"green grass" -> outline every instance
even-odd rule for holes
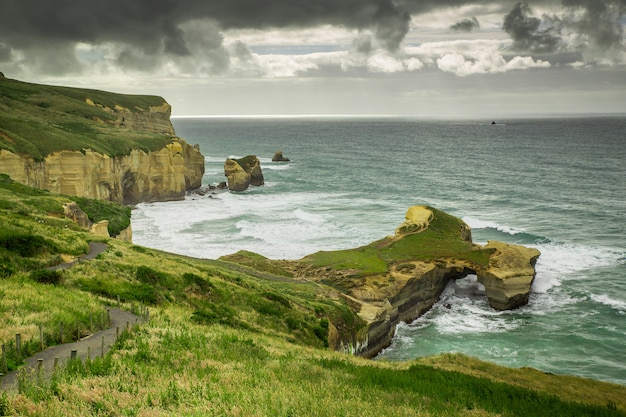
[[[116,128],[113,124],[115,116],[99,107],[87,103],[87,98],[100,105],[110,108],[120,105],[132,111],[148,110],[152,106],[161,106],[164,102],[163,98],[152,96],[124,95],[94,90],[32,84],[4,78],[0,83],[0,148],[22,155],[28,155],[37,161],[42,161],[48,154],[63,150],[79,151],[88,149],[111,156],[127,155],[134,149],[149,151],[161,149],[172,140],[166,135],[136,132]]]
[[[378,250],[370,247],[362,247],[364,248],[334,251],[321,251],[303,258],[303,262],[308,262],[319,268],[325,267],[337,270],[355,270],[354,275],[363,276],[367,275],[380,274],[387,272],[389,265],[387,261],[381,258]]]
[[[624,400],[592,400],[589,395],[614,386],[589,381],[587,393],[574,400],[560,398],[559,392],[551,393],[492,380],[487,378],[415,363],[395,363],[373,362],[336,353],[288,343],[259,333],[217,324],[210,325],[190,323],[177,310],[162,310],[149,323],[122,336],[113,350],[104,358],[86,362],[75,362],[55,374],[51,381],[32,378],[23,381],[19,396],[6,398],[4,407],[14,414],[46,416],[52,415],[85,416],[113,415],[254,416],[449,416],[624,416]]]
[[[263,256],[249,251],[242,250],[234,254],[222,256],[218,259],[228,262],[249,267],[255,271],[262,272],[281,277],[291,278],[292,274],[284,269],[274,261]]]
[[[352,416],[511,416],[560,415],[623,416],[626,409],[626,387],[578,378],[549,375],[530,369],[509,369],[458,355],[400,363],[370,361],[326,349],[330,329],[344,335],[356,334],[365,325],[350,305],[322,283],[295,281],[279,273],[280,264],[250,253],[238,254],[248,264],[241,266],[229,262],[193,259],[146,248],[107,238],[108,249],[97,258],[51,276],[42,267],[67,253],[86,253],[88,241],[98,238],[63,219],[46,215],[46,206],[67,201],[65,197],[29,189],[6,180],[0,182],[0,201],[10,201],[0,207],[0,236],[6,236],[0,249],[0,267],[14,266],[0,277],[0,342],[9,347],[9,364],[12,369],[21,363],[14,353],[14,335],[21,332],[26,355],[39,350],[39,325],[44,330],[46,345],[58,343],[60,324],[64,323],[66,341],[73,337],[78,322],[78,335],[88,334],[90,321],[98,322],[105,306],[117,303],[117,297],[128,310],[141,303],[151,308],[151,322],[123,335],[106,358],[83,362],[78,361],[58,370],[51,379],[22,375],[19,394],[0,395],[1,414],[32,416],[172,416],[272,416],[281,415]],[[370,271],[385,263],[382,246],[360,248],[341,266],[369,265]],[[409,252],[404,246],[388,249],[394,262]],[[249,274],[257,264],[264,270]]]
[[[494,250],[478,248],[461,237],[462,221],[439,210],[429,207],[434,214],[434,218],[428,228],[423,232],[407,235],[400,238],[388,237],[365,246],[353,249],[333,251],[321,251],[303,258],[302,262],[309,263],[318,268],[326,268],[339,271],[349,271],[349,275],[355,278],[388,273],[390,265],[397,264],[418,260],[432,262],[449,259],[463,260],[480,267],[488,265],[489,259]]]

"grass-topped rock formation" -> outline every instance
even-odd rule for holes
[[[153,96],[125,95],[93,90],[32,84],[6,78],[0,78],[0,173],[7,174],[20,183],[62,194],[114,201],[125,204],[133,204],[144,201],[164,201],[182,199],[187,190],[199,187],[204,170],[204,159],[198,148],[190,145],[176,136],[170,120],[171,106],[161,98]]]
[[[330,327],[329,342],[333,348],[352,352],[367,357],[374,356],[389,344],[397,324],[401,321],[411,321],[428,311],[437,300],[450,280],[462,278],[473,272],[485,286],[486,294],[492,307],[499,310],[516,308],[527,303],[531,284],[535,275],[534,265],[540,253],[535,249],[495,242],[482,246],[472,243],[470,228],[461,220],[431,207],[415,206],[408,209],[405,222],[398,227],[394,235],[355,249],[317,252],[297,261],[282,261],[260,260],[258,255],[243,253],[221,258],[277,274],[278,269],[294,279],[315,282],[327,288],[329,297],[345,300],[358,315],[364,324],[352,333]]]

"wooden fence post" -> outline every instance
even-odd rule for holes
[[[6,349],[4,344],[2,344],[2,369],[4,374],[7,374],[8,372],[7,360],[6,355]]]
[[[18,360],[22,359],[21,358],[21,334],[16,334],[16,351]]]
[[[40,343],[40,350],[43,351],[45,346],[44,345],[44,344],[43,326],[39,324],[39,329]]]
[[[74,349],[72,350],[71,351],[70,356],[70,360],[72,360],[76,359],[77,355],[77,351],[78,350]]]

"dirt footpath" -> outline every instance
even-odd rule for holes
[[[52,270],[56,270],[67,269],[73,266],[77,263],[86,260],[91,260],[101,253],[108,249],[108,245],[104,243],[98,242],[89,242],[89,252],[76,260],[72,262],[64,263],[51,267],[46,269]]]
[[[111,326],[107,329],[99,331],[77,342],[64,344],[50,347],[25,360],[25,364],[17,370],[10,372],[6,375],[0,378],[0,391],[5,391],[15,393],[18,391],[18,373],[23,370],[29,373],[36,373],[39,365],[39,359],[42,359],[42,374],[49,375],[53,372],[55,359],[58,358],[59,367],[68,361],[73,350],[77,351],[77,358],[86,359],[89,351],[92,359],[102,354],[102,347],[104,342],[104,352],[107,353],[115,342],[118,329],[120,333],[129,326],[142,322],[140,317],[128,312],[114,308],[110,308]]]

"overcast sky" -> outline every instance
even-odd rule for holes
[[[161,95],[173,106],[173,115],[346,114],[428,114],[436,116],[474,114],[592,112],[626,112],[626,44],[624,40],[626,0],[530,0],[523,2],[504,0],[54,0],[0,0],[0,69],[7,77],[27,81],[103,89],[117,92]]]

